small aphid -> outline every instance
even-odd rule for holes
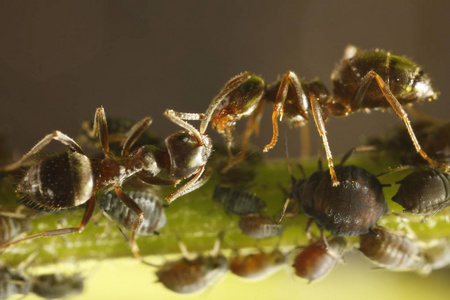
[[[257,213],[267,206],[263,200],[262,200],[255,194],[239,188],[222,186],[216,186],[214,190],[213,196],[213,200],[221,204],[224,208],[227,213],[231,213],[239,215],[244,215],[253,214]]]
[[[247,215],[242,217],[238,225],[241,230],[241,233],[247,236],[257,239],[263,239],[282,235],[284,229],[282,225],[279,225],[276,221],[269,217],[256,214],[251,215]]]
[[[344,238],[336,236],[328,240],[328,249],[321,240],[307,246],[300,252],[295,257],[293,265],[296,275],[300,277],[308,280],[311,282],[324,277],[333,269],[336,264],[342,257],[347,244]]]
[[[417,171],[410,174],[400,181],[400,185],[397,193],[393,196],[392,200],[402,206],[405,212],[416,214],[432,215],[449,206],[450,204],[450,174],[443,173],[432,169]]]
[[[28,233],[31,229],[31,225],[30,218],[26,216],[22,216],[19,214],[14,213],[10,214],[8,212],[2,211],[0,213],[0,245],[10,241],[20,236],[20,235]]]
[[[162,266],[154,266],[159,269],[155,272],[159,282],[160,282],[168,289],[174,292],[182,294],[189,294],[201,291],[209,286],[228,270],[228,265],[226,257],[220,254],[220,248],[222,237],[222,233],[217,240],[213,249],[208,256],[203,256],[199,254],[192,254],[188,252],[186,246],[179,240],[179,246],[183,256],[181,259],[164,263]]]
[[[84,285],[85,277],[78,273],[72,274],[53,273],[49,274],[44,274],[35,276],[31,276],[31,281],[32,287],[30,291],[41,297],[47,299],[64,298],[81,294],[84,289]]]
[[[433,240],[420,246],[422,252],[426,263],[422,272],[428,275],[431,271],[444,268],[450,266],[450,240],[446,238],[442,238],[444,239]]]
[[[0,262],[0,300],[5,300],[12,296],[17,294],[21,294],[25,295],[29,293],[31,289],[31,283],[29,279],[26,275],[19,271],[14,270],[10,268],[1,261]]]
[[[273,274],[281,268],[286,264],[286,255],[282,252],[277,247],[269,253],[264,252],[263,250],[259,250],[257,253],[253,253],[245,255],[238,254],[230,258],[229,259],[229,268],[232,273],[240,277],[251,280],[260,280],[268,277]]]
[[[423,267],[425,263],[425,260],[417,242],[416,242],[404,235],[392,233],[382,228],[374,228],[372,233],[365,234],[360,236],[360,246],[359,250],[369,259],[378,266],[395,271],[420,271]]]
[[[152,192],[148,190],[130,190],[126,192],[136,203],[142,210],[144,214],[144,219],[139,227],[136,231],[136,235],[148,236],[152,235],[166,225],[166,216],[164,212],[164,207],[162,201]],[[117,196],[114,192],[109,192],[102,195],[99,200],[100,207],[104,212],[110,216],[121,225],[130,230],[132,229],[132,224],[136,221],[137,215],[119,200]]]
[[[363,169],[355,166],[337,166],[335,170],[340,179],[340,185],[335,188],[332,184],[332,180],[327,171],[318,171],[314,173],[306,180],[301,180],[293,182],[292,191],[292,198],[300,203],[305,213],[313,219],[321,229],[324,228],[334,235],[345,236],[353,236],[367,233],[388,210],[382,189],[382,185],[375,176]]]

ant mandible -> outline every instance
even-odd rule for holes
[[[147,184],[161,184],[172,185],[182,179],[193,176],[188,182],[176,190],[166,198],[169,203],[181,196],[201,186],[209,178],[202,175],[205,169],[205,164],[211,153],[212,143],[208,136],[200,133],[191,125],[176,116],[172,110],[166,110],[165,116],[188,131],[178,131],[165,139],[166,149],[159,149],[151,145],[143,145],[130,153],[133,145],[152,122],[151,118],[147,117],[135,124],[126,135],[126,139],[123,144],[121,155],[117,156],[111,152],[109,147],[108,130],[104,108],[97,108],[94,120],[93,130],[99,138],[105,157],[101,159],[89,159],[78,144],[68,136],[58,131],[48,134],[17,162],[1,167],[0,171],[12,171],[22,166],[24,162],[47,146],[53,139],[69,147],[69,152],[44,157],[31,166],[18,184],[17,191],[22,197],[20,201],[26,205],[34,208],[55,211],[76,207],[86,204],[85,211],[81,221],[77,227],[46,231],[20,239],[0,245],[1,249],[24,241],[42,237],[64,235],[82,231],[92,216],[96,201],[96,193],[112,186],[119,199],[138,216],[132,224],[131,246],[135,257],[139,257],[138,250],[135,240],[135,234],[144,218],[143,212],[139,205],[122,190],[122,183],[134,176]],[[165,169],[169,172],[170,179],[155,177]]]
[[[364,110],[383,109],[392,107],[396,113],[404,122],[416,150],[426,161],[434,167],[441,168],[448,172],[450,168],[448,164],[438,162],[427,155],[420,145],[410,124],[409,118],[403,106],[415,102],[436,100],[437,95],[432,88],[429,78],[416,63],[404,57],[395,55],[381,50],[365,51],[349,45],[345,50],[343,58],[332,73],[333,93],[329,93],[325,86],[318,80],[307,82],[300,80],[294,72],[290,71],[286,72],[279,81],[269,86],[265,85],[263,80],[247,71],[230,80],[222,91],[211,104],[207,112],[215,116],[213,126],[229,140],[232,140],[231,136],[234,122],[221,122],[230,118],[226,115],[228,106],[234,108],[231,114],[233,121],[237,119],[234,112],[240,111],[237,107],[245,107],[242,111],[250,112],[239,116],[251,115],[243,139],[243,147],[239,160],[248,147],[248,140],[252,132],[258,132],[262,111],[263,102],[274,102],[272,116],[273,134],[271,142],[265,146],[264,152],[268,151],[276,145],[278,137],[278,117],[285,117],[292,125],[303,126],[309,121],[311,113],[324,145],[330,173],[334,186],[340,185],[336,176],[326,132],[325,123],[329,115],[340,116],[346,116],[354,112]],[[238,97],[245,91],[243,99]],[[232,85],[236,85],[234,90],[230,90]],[[229,103],[224,109],[223,103]],[[241,92],[234,95],[235,90]],[[248,84],[252,88],[245,88]]]

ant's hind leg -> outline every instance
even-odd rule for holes
[[[55,131],[47,135],[40,141],[27,153],[19,160],[17,162],[4,166],[0,166],[0,171],[4,171],[6,172],[14,170],[18,168],[29,158],[40,151],[46,146],[53,140],[56,140],[69,147],[71,151],[77,152],[84,155],[82,148],[71,138],[63,133],[59,131]]]
[[[22,242],[35,239],[43,237],[60,236],[75,233],[79,233],[84,230],[85,226],[89,221],[94,211],[95,205],[95,194],[87,201],[86,206],[85,212],[80,223],[77,227],[57,229],[58,230],[51,230],[28,236],[24,238],[0,245],[0,250]]]
[[[429,164],[436,168],[443,168],[446,172],[450,172],[450,165],[443,163],[438,162],[428,156],[424,150],[421,147],[416,137],[406,112],[400,103],[393,94],[389,87],[381,77],[380,75],[373,71],[369,71],[364,77],[360,85],[370,85],[370,83],[373,78],[377,81],[377,83],[384,96],[399,117],[403,120],[416,150]],[[363,87],[362,90],[367,89]]]

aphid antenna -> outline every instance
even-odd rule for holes
[[[213,257],[217,257],[220,253],[221,248],[223,241],[225,233],[225,230],[221,230],[223,231],[220,231],[218,236],[214,244],[213,248],[210,252],[210,255]]]

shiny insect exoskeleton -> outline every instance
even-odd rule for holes
[[[359,250],[374,263],[381,267],[396,271],[419,271],[423,268],[425,261],[418,243],[403,234],[397,234],[386,230],[382,228],[374,228],[372,233],[365,234],[360,236],[360,243]]]
[[[307,246],[295,256],[293,265],[296,276],[306,279],[310,282],[320,279],[327,275],[334,267],[339,260],[341,260],[347,244],[344,238],[336,236],[328,240],[328,249],[321,240]]]
[[[274,219],[270,217],[257,214],[242,216],[238,225],[240,229],[242,234],[257,239],[262,239],[269,238],[277,236],[281,236],[284,230],[283,226],[278,224]]]
[[[31,228],[31,222],[29,217],[16,213],[11,213],[4,211],[0,211],[0,245],[13,240],[21,235],[29,232]]]
[[[12,269],[0,261],[0,300],[5,300],[12,296],[17,294],[21,294],[25,295],[29,293],[31,289],[31,283],[28,277],[20,272]]]
[[[147,189],[140,190],[132,189],[126,191],[129,197],[131,197],[142,210],[144,214],[144,218],[140,226],[136,231],[136,235],[149,236],[155,234],[158,230],[166,225],[166,216],[164,212],[164,206],[162,202],[155,193]],[[107,192],[109,193],[102,194],[99,200],[100,209],[102,210],[114,220],[127,229],[132,229],[132,224],[136,221],[137,215],[119,200],[117,196],[114,192]]]
[[[324,228],[335,235],[344,236],[353,236],[363,234],[368,232],[376,225],[378,220],[388,211],[381,184],[375,176],[363,169],[355,166],[344,166],[338,165],[335,173],[339,175],[341,184],[335,188],[332,184],[332,180],[326,171],[318,171],[314,173],[307,179],[303,179],[293,182],[291,190],[291,197],[302,206],[304,212],[315,221],[321,230]]]
[[[260,249],[255,253],[248,254],[244,255],[238,253],[234,256],[230,258],[228,263],[230,271],[234,274],[242,278],[253,280],[261,280],[268,277],[273,274],[281,268],[286,264],[286,255],[276,247],[271,251],[272,252],[267,253]]]
[[[228,140],[232,140],[232,134],[236,112],[240,112],[239,117],[251,115],[250,121],[244,134],[243,151],[248,147],[248,139],[253,131],[258,131],[264,102],[274,102],[272,116],[273,134],[271,142],[265,146],[264,151],[268,151],[276,145],[278,137],[278,117],[285,117],[291,124],[302,126],[308,122],[312,116],[323,142],[330,172],[334,186],[338,185],[339,181],[334,171],[332,156],[327,137],[325,123],[329,116],[345,116],[353,112],[387,108],[392,107],[396,113],[404,122],[416,150],[432,166],[442,168],[448,171],[450,166],[444,163],[440,163],[429,157],[421,147],[415,135],[403,106],[409,104],[437,99],[437,94],[431,86],[430,79],[416,63],[402,56],[393,55],[389,52],[378,50],[365,51],[349,45],[345,50],[343,59],[337,64],[332,74],[333,92],[329,92],[325,86],[319,81],[306,82],[299,79],[295,73],[291,71],[286,72],[279,81],[267,87],[263,79],[248,72],[240,74],[229,81],[219,95],[213,100],[206,113],[204,119],[205,127],[210,120],[218,131],[226,136]]]
[[[213,196],[213,200],[221,204],[227,213],[232,213],[238,215],[242,215],[255,214],[262,210],[262,209],[266,207],[266,203],[255,194],[239,188],[234,187],[220,186],[216,186],[214,190]]]
[[[42,237],[68,234],[82,231],[92,216],[96,201],[96,193],[112,186],[118,198],[138,216],[132,226],[131,243],[134,254],[138,258],[138,251],[135,242],[135,233],[144,219],[143,210],[123,191],[122,183],[133,177],[149,184],[172,184],[181,179],[192,177],[188,182],[166,197],[167,201],[172,202],[177,198],[201,186],[209,178],[201,177],[204,172],[206,163],[211,153],[211,140],[207,135],[201,134],[194,127],[177,116],[174,112],[169,110],[165,112],[165,116],[178,125],[187,130],[174,133],[165,139],[166,149],[159,149],[152,145],[146,145],[130,152],[134,144],[151,123],[151,119],[147,117],[136,124],[125,134],[127,138],[123,144],[121,156],[117,156],[110,152],[106,116],[103,108],[98,108],[95,115],[93,129],[99,137],[105,159],[89,159],[78,144],[68,136],[58,130],[46,136],[18,161],[9,165],[0,167],[0,171],[10,171],[18,168],[27,160],[41,150],[54,139],[69,147],[70,151],[65,153],[47,156],[39,160],[30,167],[17,186],[17,190],[21,197],[21,202],[31,207],[47,210],[56,211],[86,205],[85,212],[80,223],[77,227],[47,231],[1,245],[0,249],[27,240]],[[162,171],[167,169],[169,179],[157,177]]]
[[[214,248],[207,257],[199,254],[193,254],[188,252],[186,247],[180,240],[179,243],[180,249],[183,255],[181,259],[164,263],[162,266],[154,266],[159,269],[155,272],[159,282],[160,282],[168,289],[176,293],[185,294],[195,293],[203,290],[209,286],[228,270],[228,265],[226,257],[220,254],[220,248],[222,237],[222,233],[216,242]]]
[[[81,294],[84,289],[84,285],[85,277],[78,273],[70,274],[54,273],[49,274],[44,274],[33,276],[31,276],[31,286],[32,284],[31,292],[43,298],[48,299],[52,299],[69,297]]]
[[[393,196],[392,200],[402,206],[405,212],[416,214],[431,215],[436,213],[450,205],[450,174],[444,173],[431,169],[430,169],[413,172],[400,181],[400,185],[397,193]]]

